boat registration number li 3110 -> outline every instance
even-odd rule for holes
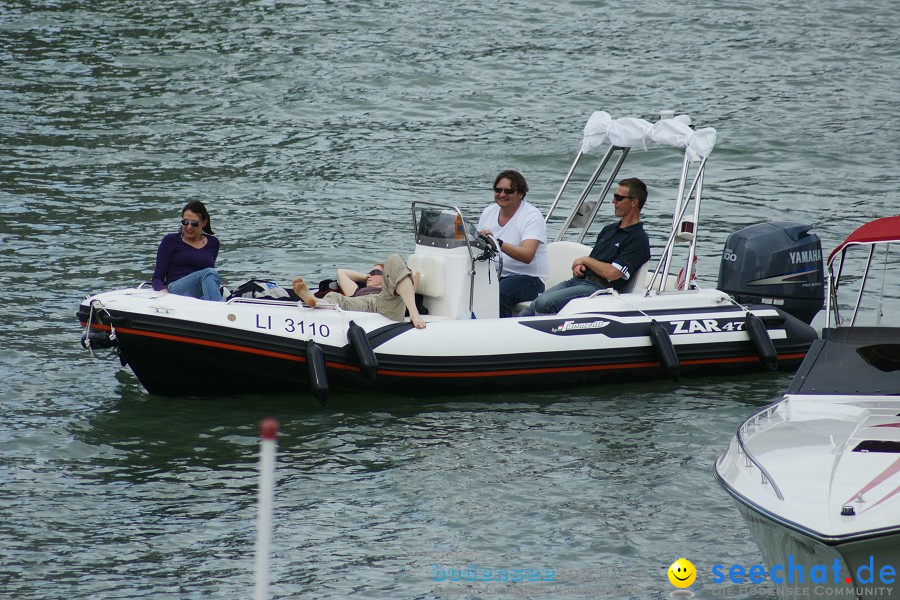
[[[325,323],[318,323],[314,321],[296,320],[293,318],[284,318],[279,322],[277,317],[273,321],[273,316],[269,314],[261,314],[257,313],[255,316],[256,329],[271,331],[274,329],[280,329],[289,334],[296,333],[302,336],[309,335],[313,337],[317,337],[328,338],[331,334],[331,328]]]

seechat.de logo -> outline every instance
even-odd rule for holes
[[[823,584],[851,584],[854,580],[847,575],[842,582],[840,576],[842,566],[839,559],[835,558],[832,565],[819,564],[813,565],[807,570],[803,564],[795,563],[793,555],[788,555],[787,565],[774,564],[768,573],[769,580],[777,584],[802,584],[806,583]],[[760,584],[766,581],[767,572],[762,564],[753,564],[748,569],[739,564],[730,565],[726,573],[724,565],[717,564],[712,567],[712,583],[723,583],[727,580],[734,584]],[[875,583],[888,584],[894,583],[896,576],[896,569],[890,565],[875,566],[874,556],[870,556],[867,564],[863,564],[857,568],[855,582],[866,585]]]

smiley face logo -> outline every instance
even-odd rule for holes
[[[695,581],[697,572],[693,564],[684,558],[680,558],[669,567],[667,574],[669,579],[673,586],[680,588],[684,588],[688,587]]]

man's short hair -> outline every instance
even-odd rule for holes
[[[627,178],[618,182],[618,185],[623,186],[628,188],[628,195],[637,198],[639,202],[639,210],[642,210],[648,196],[647,188],[643,181],[637,178]]]

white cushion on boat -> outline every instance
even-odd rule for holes
[[[628,293],[633,292],[637,289],[646,286],[646,280],[649,269],[650,261],[645,261],[629,279],[619,293]]]
[[[445,265],[442,257],[414,254],[409,257],[408,266],[411,270],[420,272],[420,278],[416,292],[426,296],[439,298],[444,296],[445,288]]]
[[[549,264],[549,275],[545,285],[545,290],[572,277],[572,271],[571,266],[575,259],[589,255],[592,248],[583,244],[570,241],[554,241],[547,245]]]
[[[572,277],[572,271],[571,266],[575,259],[590,255],[591,247],[580,243],[569,241],[553,241],[547,245],[549,268],[549,275],[545,284],[545,290]],[[531,302],[520,302],[513,309],[514,315],[529,306]]]
[[[544,288],[547,289],[572,277],[571,266],[575,259],[589,255],[592,248],[583,244],[569,241],[555,241],[548,244],[548,251],[550,266],[550,274]],[[649,260],[639,267],[626,283],[624,287],[619,293],[633,292],[637,288],[643,286],[649,269]]]
[[[633,292],[637,289],[643,288],[647,285],[650,261],[646,261],[629,279],[623,288],[619,293],[628,293]],[[513,313],[517,314],[529,306],[531,302],[520,302],[513,309]],[[545,289],[549,289],[550,285],[547,285]],[[569,266],[572,266],[570,261]],[[570,272],[570,278],[571,276],[571,269]]]

